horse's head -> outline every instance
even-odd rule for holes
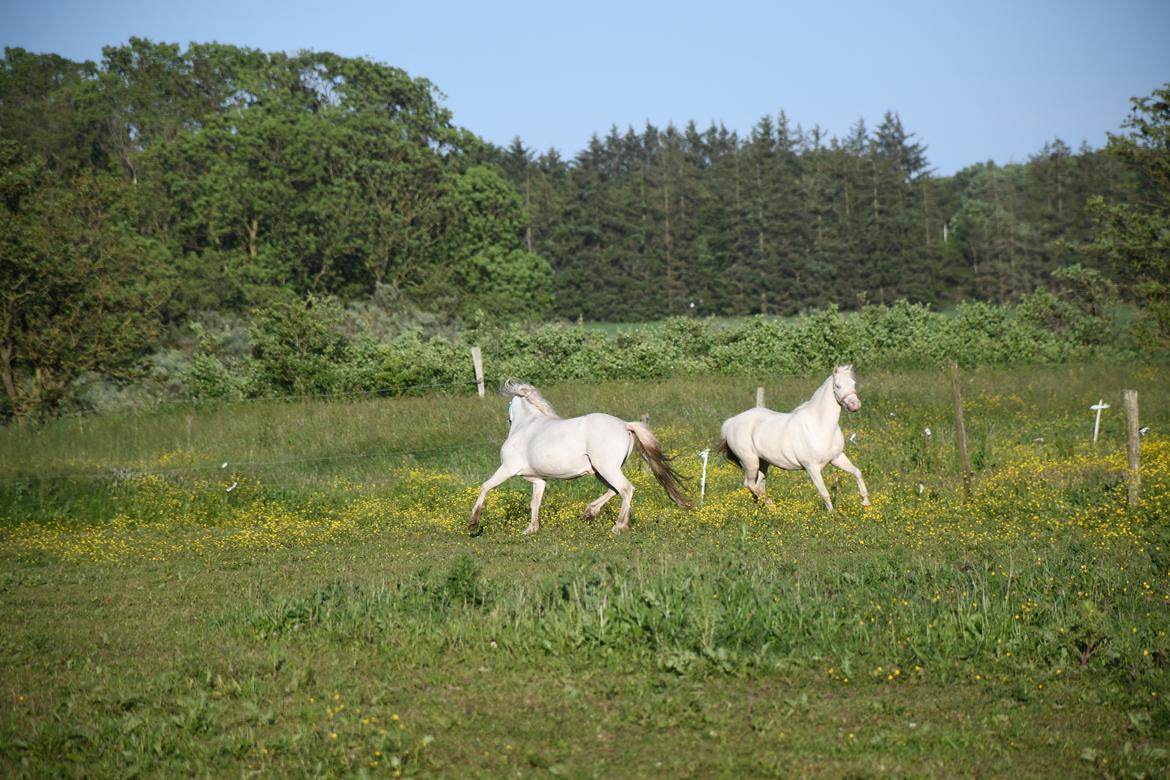
[[[548,401],[532,385],[516,379],[508,379],[502,384],[501,391],[504,395],[512,396],[508,406],[509,425],[538,416],[558,417]]]
[[[834,396],[838,404],[852,412],[858,411],[862,405],[856,387],[856,379],[854,375],[852,365],[844,365],[835,367],[832,377],[832,385]]]

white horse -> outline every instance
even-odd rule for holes
[[[867,489],[860,471],[844,453],[844,438],[839,425],[841,407],[855,413],[861,406],[852,365],[837,367],[808,400],[788,413],[780,413],[764,408],[753,408],[730,418],[722,424],[719,448],[731,461],[744,468],[744,484],[757,500],[765,500],[765,480],[769,464],[787,470],[806,470],[829,512],[835,511],[821,473],[825,465],[830,463],[856,477],[863,506],[870,506]]]
[[[489,491],[513,476],[522,476],[532,484],[531,521],[523,533],[530,534],[539,530],[539,509],[547,479],[565,480],[591,473],[606,485],[607,491],[586,507],[583,518],[589,520],[597,517],[605,503],[618,493],[623,498],[613,534],[629,528],[630,510],[634,487],[622,472],[622,466],[635,446],[671,499],[682,508],[691,507],[679,484],[679,478],[662,454],[660,444],[647,426],[640,422],[626,422],[607,414],[595,413],[563,420],[532,385],[509,378],[500,390],[513,398],[509,403],[509,433],[500,450],[501,466],[482,485],[469,522],[469,530],[474,534],[478,528],[485,499]]]

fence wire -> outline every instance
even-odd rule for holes
[[[86,410],[57,416],[57,420],[101,415],[108,417],[136,415],[166,407],[184,406],[201,407],[215,407],[268,402],[283,402],[346,399],[369,397],[399,397],[412,391],[457,388],[475,388],[478,383],[475,379],[447,382],[386,386],[369,390],[228,399],[161,399],[148,407],[131,409],[120,412],[102,412],[98,410]],[[195,466],[153,469],[140,469],[128,466],[115,466],[94,472],[62,472],[50,474],[0,474],[0,484],[81,480],[111,480],[135,476],[166,475],[220,470],[224,468],[222,462]],[[445,451],[453,451],[500,444],[500,440],[493,439],[443,446],[393,450],[374,453],[352,453],[328,456],[239,462],[227,462],[234,469],[344,460],[355,460],[414,455]],[[484,377],[485,388],[498,388],[505,381],[506,377]],[[553,381],[592,384],[615,380],[567,378]]]
[[[84,480],[108,480],[157,475],[165,476],[208,471],[229,471],[236,474],[243,469],[295,464],[314,463],[347,460],[370,460],[391,457],[426,454],[491,446],[498,446],[501,442],[497,439],[485,439],[459,444],[407,449],[385,450],[376,452],[354,453],[315,457],[244,461],[228,461],[192,466],[155,469],[139,469],[127,466],[110,468],[97,472],[80,472],[39,475],[0,475],[0,483]]]
[[[115,410],[85,409],[54,415],[51,420],[75,419],[97,416],[109,417],[139,415],[168,407],[217,407],[270,402],[283,402],[348,399],[375,397],[401,397],[417,391],[459,388],[476,389],[478,382],[474,379],[443,382],[391,385],[364,390],[245,397],[241,398],[171,398],[155,399],[141,405],[132,405],[128,408]],[[543,380],[551,384],[569,382],[588,385],[616,382],[634,383],[660,381],[654,377],[596,377],[562,377]],[[510,377],[484,377],[485,393],[491,393]]]
[[[176,398],[156,399],[147,404],[122,410],[104,411],[97,409],[84,409],[57,415],[52,419],[69,419],[96,416],[136,415],[162,408],[178,406],[203,407],[208,406],[227,406],[268,402],[286,402],[306,400],[328,400],[370,397],[395,397],[421,390],[433,390],[449,388],[476,388],[477,380],[458,380],[447,382],[386,386],[365,390],[361,390],[232,398]],[[485,380],[485,385],[490,384],[490,380]]]

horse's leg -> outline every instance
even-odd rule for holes
[[[739,457],[742,466],[744,470],[744,479],[743,484],[752,494],[757,501],[763,498],[763,482],[760,475],[760,468],[761,464],[758,456],[754,452]]]
[[[542,479],[534,477],[525,478],[532,484],[531,509],[531,520],[529,526],[524,530],[523,534],[531,534],[536,532],[540,529],[539,516],[539,510],[546,485],[546,481]]]
[[[489,491],[505,481],[513,475],[513,471],[502,464],[494,474],[485,481],[482,485],[477,499],[472,511],[469,523],[469,531],[473,533],[477,530],[486,496]]]
[[[592,464],[598,477],[603,480],[610,490],[620,494],[622,500],[617,521],[610,531],[616,534],[628,528],[634,487],[632,483],[625,477],[621,469],[621,460],[612,463],[600,464],[593,462]]]
[[[599,515],[603,506],[612,498],[617,494],[613,489],[607,489],[599,498],[588,504],[581,518],[588,521],[596,519]]]
[[[754,491],[758,497],[762,499],[766,498],[766,479],[769,466],[768,462],[760,460],[756,481],[756,490]]]
[[[853,475],[857,482],[862,501],[862,506],[870,506],[870,502],[867,489],[860,471],[843,452],[830,462],[835,466]]]
[[[827,511],[834,512],[834,510],[829,493],[824,482],[822,474],[823,464],[805,464],[804,467],[817,490],[824,502]]]

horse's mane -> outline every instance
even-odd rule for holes
[[[831,382],[838,371],[842,371],[848,374],[850,378],[856,381],[856,377],[852,364],[836,365],[833,371],[814,392],[812,396],[794,408],[790,413],[794,413],[806,407],[810,406],[817,397]]]
[[[500,390],[502,394],[521,398],[532,404],[541,414],[552,417],[559,417],[551,405],[533,385],[514,378],[504,380]]]

